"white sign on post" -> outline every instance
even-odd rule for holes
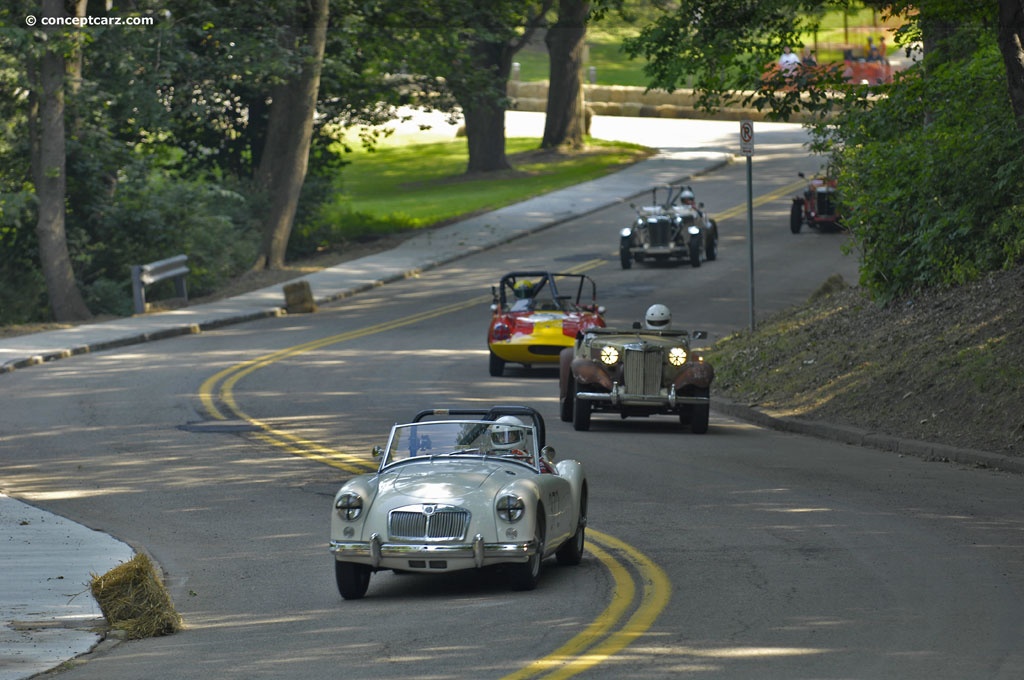
[[[751,120],[741,120],[740,133],[741,151],[744,156],[752,156],[754,152],[754,135],[753,124]]]

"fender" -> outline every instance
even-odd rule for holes
[[[599,385],[607,391],[611,391],[613,383],[606,370],[594,361],[582,358],[578,358],[572,361],[571,366],[572,372],[580,382],[593,385]]]
[[[674,386],[677,392],[684,386],[691,385],[700,388],[709,388],[714,378],[715,373],[712,365],[702,361],[696,362],[687,362],[674,381]]]

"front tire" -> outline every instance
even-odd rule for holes
[[[566,389],[565,394],[561,395],[560,406],[560,419],[564,422],[573,422],[574,413],[575,391],[572,387],[575,381],[570,378],[571,382]]]
[[[803,221],[803,207],[802,203],[798,201],[794,201],[791,210],[790,226],[792,234],[799,234],[801,230]]]
[[[708,403],[703,404],[696,404],[692,406],[690,417],[690,428],[693,434],[704,434],[708,431],[709,425],[709,414],[710,408]],[[695,390],[695,396],[705,397],[709,397],[709,388]]]
[[[489,372],[492,377],[499,377],[503,376],[505,364],[505,361],[491,351],[489,354]]]
[[[630,251],[625,245],[620,248],[620,259],[621,269],[626,270],[631,269],[633,260],[632,255]]]
[[[587,489],[585,484],[581,491],[579,515],[576,531],[572,538],[561,546],[556,553],[557,562],[561,565],[568,566],[575,566],[581,563],[585,544],[585,531],[587,514]]]
[[[348,600],[362,599],[367,591],[371,574],[371,566],[349,562],[335,561],[335,570],[336,582],[339,593],[343,599]]]
[[[701,264],[701,240],[699,236],[692,236],[689,242],[689,256],[690,262],[693,267],[699,267]]]
[[[576,431],[586,431],[590,429],[591,413],[592,409],[589,401],[584,399],[580,399],[574,392],[572,400],[572,418],[573,426]],[[576,384],[570,386],[571,390],[576,390]]]
[[[535,539],[537,546],[535,554],[531,556],[526,563],[511,565],[511,585],[514,590],[521,591],[527,591],[535,589],[539,581],[540,570],[545,548],[546,528],[546,521],[543,509],[538,508],[535,532]]]
[[[571,422],[572,418],[572,399],[575,395],[574,388],[576,381],[573,375],[571,366],[574,358],[574,350],[571,348],[565,348],[560,352],[559,359],[559,413],[561,421],[566,422]]]
[[[709,242],[706,245],[706,251],[705,253],[707,261],[713,261],[717,259],[718,232],[717,227],[717,223],[713,220],[710,221],[711,226]]]

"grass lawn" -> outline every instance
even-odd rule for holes
[[[373,152],[355,151],[346,158],[350,161],[338,177],[334,199],[322,207],[313,227],[300,228],[297,238],[318,241],[317,247],[409,229],[428,227],[481,211],[487,211],[603,176],[649,155],[652,151],[637,145],[591,139],[585,152],[563,153],[539,149],[540,138],[511,138],[505,143],[513,170],[479,175],[466,175],[468,155],[465,139],[410,145],[383,145]]]

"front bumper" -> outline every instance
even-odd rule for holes
[[[676,392],[674,387],[669,389],[666,394],[651,395],[647,394],[632,394],[625,391],[621,385],[615,383],[610,392],[579,392],[575,395],[577,399],[588,401],[609,403],[613,406],[660,406],[670,409],[675,409],[678,405],[691,404],[695,405],[710,404],[710,397],[681,395]]]
[[[487,566],[500,563],[525,562],[538,551],[535,540],[509,543],[486,543],[481,535],[477,534],[470,543],[451,544],[409,543],[385,543],[379,534],[374,534],[369,541],[330,541],[329,550],[337,560],[365,564],[375,568],[416,570],[421,569],[453,571],[459,569]]]
[[[563,335],[556,341],[546,338],[530,338],[518,341],[498,342],[491,343],[489,347],[490,351],[503,360],[510,363],[534,364],[549,363],[558,363],[561,350],[572,346],[573,339]]]

